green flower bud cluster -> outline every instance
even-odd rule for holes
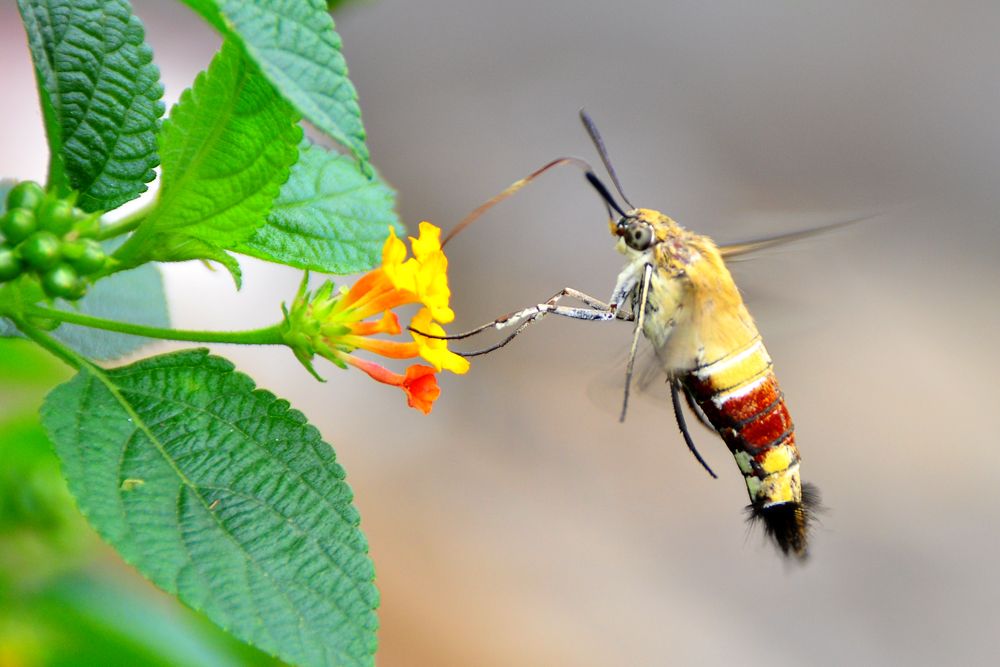
[[[74,207],[72,199],[61,199],[46,193],[38,183],[31,181],[21,181],[9,191],[6,200],[7,210],[0,218],[0,284],[27,274],[37,277],[47,297],[75,300],[84,296],[88,286],[87,277],[103,269],[109,260],[101,246],[93,237],[97,231],[99,214],[88,214]]]

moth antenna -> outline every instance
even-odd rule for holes
[[[563,157],[554,160],[537,169],[527,176],[513,183],[504,190],[475,209],[456,225],[445,237],[441,243],[442,247],[455,236],[478,219],[481,215],[494,206],[509,197],[552,168],[568,164],[576,165],[588,173],[592,172],[592,167],[584,159],[573,157]]]
[[[585,127],[601,158],[603,164],[618,192],[630,209],[636,208],[629,200],[624,192],[615,170],[611,162],[604,142],[594,122],[585,109],[580,109],[580,117]]]
[[[604,201],[609,213],[609,217],[612,208],[624,218],[626,214],[614,199],[606,187],[592,171],[586,171],[585,176],[588,181],[595,189]]]

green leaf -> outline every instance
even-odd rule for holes
[[[229,37],[229,31],[225,21],[220,13],[216,0],[180,0],[204,19],[225,37]]]
[[[80,508],[105,539],[147,577],[240,638],[293,663],[306,666],[373,665],[378,595],[373,583],[374,573],[351,494],[333,451],[298,411],[266,391],[256,390],[250,378],[233,370],[233,365],[200,349],[154,357],[109,372],[90,365],[49,395],[42,410],[43,422],[61,459],[63,471]]]
[[[224,34],[235,34],[242,43],[249,57],[257,63],[265,75],[304,117],[343,146],[347,147],[360,163],[365,174],[372,177],[368,162],[369,156],[355,88],[348,77],[347,67],[341,51],[342,44],[324,0],[182,0]]]
[[[207,71],[199,75],[193,87],[184,92],[165,123],[161,134],[162,182],[157,206],[114,256],[130,267],[148,260],[177,261],[199,258],[219,259],[218,249],[228,249],[249,238],[264,221],[272,203],[297,156],[297,145],[302,136],[294,111],[233,43],[226,41]]]
[[[0,640],[6,665],[133,667],[251,667],[278,667],[279,663],[224,632],[201,615],[183,607],[177,600],[155,591],[128,568],[112,567],[105,548],[80,514],[63,478],[58,458],[36,414],[43,395],[32,388],[32,406],[15,407],[0,397],[0,533]],[[4,341],[0,343],[0,366],[11,357],[22,357],[24,363],[59,364],[59,373],[47,377],[49,388],[69,377],[68,367],[30,341]],[[0,390],[6,384],[19,399],[23,396],[24,383],[0,370]]]
[[[377,178],[370,180],[358,171],[356,163],[350,158],[304,141],[300,149],[300,159],[292,168],[290,177],[275,201],[265,225],[236,250],[259,258],[300,268],[335,274],[345,274],[366,271],[379,262],[380,254],[390,226],[401,236],[405,231],[394,210],[395,200],[394,192]]]
[[[152,51],[144,42],[144,30],[126,0],[18,0],[35,66],[50,150],[49,185],[65,196],[71,189],[81,192],[77,205],[87,211],[110,210],[144,193],[159,161],[156,149],[156,136],[164,109],[158,68],[152,63]]]

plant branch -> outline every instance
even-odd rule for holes
[[[91,362],[77,353],[73,350],[42,330],[26,323],[23,319],[11,317],[11,319],[19,331],[27,337],[74,369],[79,370],[84,367],[94,367]]]

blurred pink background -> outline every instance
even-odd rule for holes
[[[722,242],[787,231],[864,214],[884,213],[867,224],[765,253],[733,268],[770,350],[798,430],[804,478],[818,485],[829,508],[815,534],[812,561],[791,568],[744,525],[745,487],[722,442],[695,426],[695,440],[721,479],[712,481],[687,452],[661,395],[636,399],[626,424],[616,422],[630,325],[546,321],[500,352],[476,361],[468,376],[443,378],[443,395],[430,418],[406,409],[398,392],[324,364],[325,385],[313,381],[285,350],[217,348],[265,386],[301,409],[335,447],[355,491],[382,591],[379,665],[895,664],[996,664],[1000,609],[1000,450],[996,443],[1000,259],[1000,5],[974,2],[642,2],[381,0],[349,6],[335,15],[361,102],[375,165],[399,191],[401,215],[413,231],[424,218],[448,229],[478,204],[550,159],[570,153],[598,161],[575,115],[585,105],[600,125],[629,197]],[[448,246],[458,331],[537,301],[568,285],[606,298],[619,268],[600,202],[576,171],[551,173],[495,210]],[[229,276],[194,263],[164,268],[176,327],[246,328],[275,322],[300,278],[295,271],[245,260],[245,290],[234,296]],[[14,2],[0,4],[0,47],[5,101],[0,112],[0,175],[43,180],[47,158],[30,63]],[[179,4],[137,1],[171,104],[211,58],[219,38]]]

